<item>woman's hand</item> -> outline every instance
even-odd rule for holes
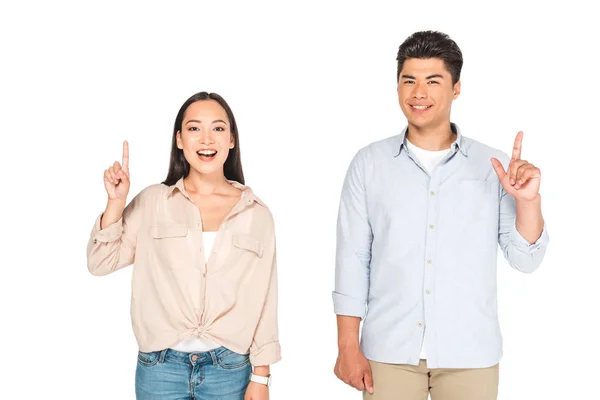
[[[245,395],[244,400],[269,400],[269,387],[266,385],[254,382],[250,382],[247,388]]]
[[[128,141],[123,141],[123,148],[122,165],[117,161],[110,167],[104,171],[104,183],[106,191],[108,195],[108,201],[114,201],[116,200],[125,202],[130,188],[129,163],[129,156]]]

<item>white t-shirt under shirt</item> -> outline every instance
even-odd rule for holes
[[[192,339],[183,340],[171,348],[171,349],[182,352],[204,352],[212,350],[221,346],[219,343],[213,341],[201,340],[197,338]],[[217,232],[203,232],[203,240],[204,244],[205,254],[210,254],[212,250]]]
[[[407,146],[410,151],[419,161],[426,170],[431,175],[434,169],[446,156],[450,150],[450,148],[438,151],[433,151],[422,149],[417,147],[408,140],[406,140]],[[420,357],[422,359],[426,359],[426,355],[424,343],[424,340],[423,340]]]
[[[450,148],[442,150],[437,151],[433,151],[427,150],[417,147],[408,140],[407,141],[407,146],[411,152],[415,155],[423,166],[428,172],[430,176],[434,169],[442,160],[443,160],[450,151]]]

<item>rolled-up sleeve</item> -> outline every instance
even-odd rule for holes
[[[545,220],[544,223],[542,233],[535,243],[531,244],[518,232],[516,225],[516,200],[501,187],[500,211],[499,218],[499,230],[498,241],[505,258],[512,267],[524,273],[530,273],[539,268],[544,257],[549,241],[549,237]],[[508,155],[502,161],[506,169],[508,164]]]
[[[333,294],[334,314],[365,318],[369,284],[369,269],[371,257],[371,245],[373,237],[367,211],[367,200],[365,184],[365,158],[364,149],[357,153],[351,162],[344,181],[339,208],[337,224],[336,264],[335,269],[335,288]]]
[[[127,206],[124,210],[122,217],[117,221],[104,229],[101,229],[101,221],[103,214],[100,214],[96,219],[91,232],[87,247],[87,263],[89,272],[94,275],[100,276],[105,275],[132,264],[134,260],[137,238],[137,233],[142,222],[143,210],[143,190]]]
[[[278,336],[278,289],[277,266],[277,260],[276,251],[274,251],[268,290],[261,316],[254,335],[250,349],[250,361],[253,366],[265,366],[273,364],[281,360],[281,349]]]

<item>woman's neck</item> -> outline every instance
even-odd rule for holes
[[[224,175],[223,173],[209,175],[200,173],[194,170],[192,170],[184,180],[185,189],[190,193],[197,193],[203,195],[209,195],[217,193],[225,193],[231,190],[231,186]]]

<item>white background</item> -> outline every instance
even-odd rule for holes
[[[500,399],[597,399],[599,317],[598,204],[598,42],[600,31],[591,11],[578,1],[534,5],[528,1],[469,6],[464,2],[405,2],[383,3],[283,2],[271,4],[200,1],[157,6],[144,2],[3,2],[0,8],[0,130],[2,172],[2,253],[0,287],[2,317],[0,365],[3,371],[1,398],[133,399],[137,347],[131,328],[129,312],[131,267],[100,279],[87,272],[85,248],[94,219],[105,206],[106,196],[102,182],[103,170],[120,157],[122,140],[130,140],[132,195],[166,177],[173,123],[179,106],[193,93],[204,90],[218,92],[229,102],[238,121],[244,170],[247,182],[270,207],[275,217],[278,240],[282,361],[274,366],[271,399],[360,399],[360,394],[337,380],[332,372],[337,352],[335,321],[331,298],[334,274],[335,226],[340,189],[348,163],[357,150],[368,143],[399,133],[405,122],[396,100],[396,54],[399,44],[415,30],[434,29],[450,34],[463,50],[462,94],[454,104],[452,118],[467,136],[509,152],[517,130],[524,130],[523,157],[541,168],[543,208],[552,241],[541,268],[532,275],[521,274],[499,259],[499,310],[505,350],[501,364]]]

